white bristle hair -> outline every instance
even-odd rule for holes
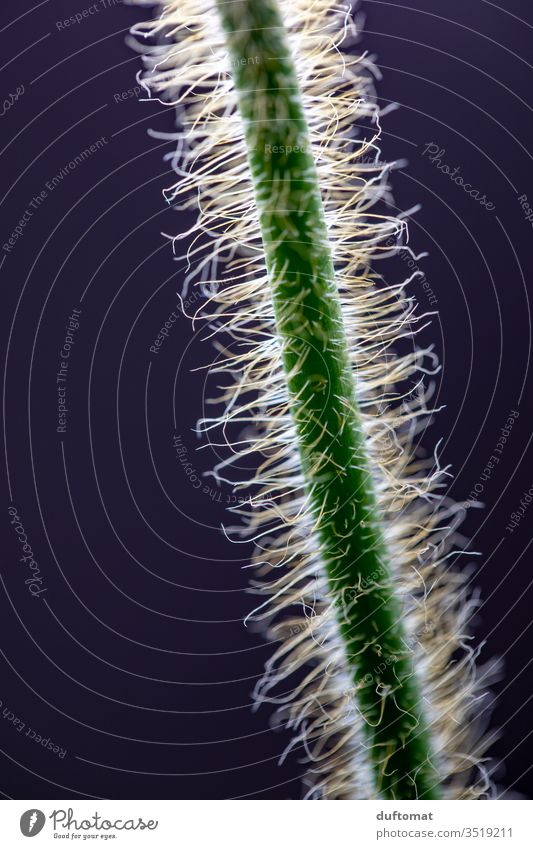
[[[220,433],[216,449],[228,451],[213,473],[248,496],[236,510],[242,524],[230,531],[255,541],[255,590],[264,597],[247,621],[256,621],[277,646],[254,693],[256,704],[270,703],[294,736],[291,745],[307,759],[306,799],[376,799],[369,759],[365,723],[357,706],[357,685],[348,667],[338,624],[338,607],[331,599],[303,481],[273,311],[256,204],[228,53],[214,0],[174,0],[163,5],[158,19],[136,25],[132,31],[146,68],[140,78],[148,96],[177,107],[179,151],[172,160],[178,179],[165,197],[180,210],[198,209],[195,228],[171,239],[175,250],[184,238],[189,269],[183,295],[193,282],[205,298],[193,318],[207,320],[218,352],[209,374],[228,377],[230,384],[216,402],[225,406],[220,415],[199,422],[203,434]],[[325,0],[289,0],[280,3],[299,80],[321,189],[359,403],[396,589],[403,602],[408,649],[414,659],[444,798],[482,798],[491,794],[490,770],[483,758],[488,739],[483,730],[489,672],[474,667],[479,648],[472,648],[468,625],[479,599],[469,589],[469,574],[453,568],[453,548],[464,509],[442,496],[448,474],[435,456],[430,464],[420,460],[416,445],[431,416],[423,380],[438,369],[434,352],[417,348],[416,335],[429,318],[419,314],[407,281],[387,286],[375,269],[376,260],[408,248],[406,216],[371,212],[378,199],[391,203],[388,179],[392,165],[380,162],[380,114],[372,84],[377,72],[369,57],[351,52],[355,33],[351,8]],[[261,456],[256,473],[239,481],[239,465]],[[347,611],[366,587],[357,585],[344,601]],[[393,352],[398,340],[407,340],[412,349],[400,356]],[[227,432],[244,429],[233,441]]]

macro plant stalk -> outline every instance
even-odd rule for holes
[[[216,355],[208,367],[208,385],[216,381],[215,414],[199,420],[198,431],[214,450],[216,461],[210,475],[233,489],[239,523],[224,532],[253,544],[251,588],[262,599],[247,618],[259,627],[274,649],[252,694],[256,705],[273,705],[275,724],[293,733],[282,759],[293,749],[305,759],[304,799],[473,799],[491,792],[490,772],[483,757],[490,738],[484,732],[489,668],[478,671],[468,625],[478,597],[469,588],[469,575],[450,562],[464,509],[442,493],[447,475],[436,452],[425,460],[418,441],[431,418],[427,377],[440,369],[432,347],[418,344],[418,333],[426,321],[409,289],[413,278],[392,283],[376,270],[380,259],[396,254],[411,256],[405,215],[394,214],[389,185],[390,165],[380,159],[380,113],[374,91],[375,68],[369,58],[350,47],[355,28],[350,9],[328,0],[164,0],[156,17],[132,28],[146,69],[141,79],[147,93],[177,110],[176,153],[169,154],[177,179],[164,196],[179,211],[196,216],[192,227],[171,237],[174,250],[185,239],[186,274],[181,297],[195,305],[193,319],[206,322]]]
[[[357,710],[363,718],[377,796],[387,799],[439,799],[441,779],[434,764],[424,705],[403,622],[402,600],[395,591],[388,548],[384,536],[363,425],[357,402],[357,386],[352,373],[325,214],[300,88],[286,33],[276,0],[218,0],[217,5],[227,44],[257,206],[274,310],[304,478],[316,534],[342,638]]]

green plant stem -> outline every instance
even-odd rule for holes
[[[308,129],[295,70],[276,0],[218,0],[218,8],[227,42],[247,146],[277,324],[300,451],[300,460],[316,525],[318,539],[333,601],[338,605],[338,619],[357,705],[364,719],[377,794],[388,799],[439,798],[439,777],[431,757],[431,746],[419,688],[402,622],[402,606],[394,591],[389,554],[384,540],[356,397],[316,169],[310,150]],[[344,603],[347,593],[359,587],[365,588],[349,606]]]

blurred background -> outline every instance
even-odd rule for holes
[[[205,331],[178,314],[184,267],[160,233],[176,233],[191,223],[166,205],[161,192],[173,182],[165,156],[174,145],[156,134],[173,131],[173,110],[139,100],[136,76],[141,61],[125,44],[127,29],[152,11],[107,0],[22,0],[1,6],[1,251],[4,432],[0,610],[0,793],[6,798],[301,798],[302,750],[294,750],[280,766],[277,759],[290,740],[265,707],[253,714],[250,695],[272,648],[242,623],[255,601],[247,592],[250,548],[231,544],[221,530],[232,494],[202,475],[214,466],[216,451],[200,450],[194,427],[206,398],[204,369],[212,354]],[[500,656],[505,664],[492,723],[502,731],[490,754],[506,764],[495,774],[498,785],[529,798],[533,787],[531,569],[533,469],[531,444],[531,316],[528,291],[533,266],[532,63],[533,10],[528,0],[410,0],[406,3],[368,0],[362,4],[362,46],[377,58],[379,103],[400,105],[383,119],[383,157],[408,161],[393,173],[394,201],[400,210],[421,204],[410,225],[410,244],[415,253],[427,252],[409,289],[433,316],[420,341],[433,343],[444,367],[436,382],[436,400],[445,406],[426,438],[428,451],[440,440],[441,461],[452,469],[451,496],[466,501],[474,492],[482,506],[469,511],[464,527],[473,553],[461,559],[482,599],[475,623],[482,659]],[[407,275],[402,257],[390,265],[391,280]],[[83,20],[66,26],[64,21],[78,12]]]

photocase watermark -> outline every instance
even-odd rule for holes
[[[8,254],[12,252],[18,241],[24,236],[27,226],[33,217],[46,201],[49,196],[64,180],[68,176],[89,158],[108,144],[108,140],[103,136],[87,147],[61,168],[59,172],[48,180],[40,191],[33,196],[22,216],[8,239],[3,245],[3,250]]]
[[[68,809],[55,809],[48,818],[52,821],[54,832],[62,829],[67,832],[64,836],[74,839],[82,837],[77,832],[91,833],[90,837],[96,837],[99,832],[105,832],[109,836],[117,837],[108,833],[115,831],[155,831],[158,827],[158,820],[151,819],[146,821],[140,816],[129,818],[110,820],[96,812],[89,818],[76,818],[72,807]],[[99,836],[105,838],[105,833]],[[87,834],[83,834],[84,840]]]
[[[108,144],[107,138],[104,135],[82,151],[69,162],[61,168],[59,172],[50,179],[45,185],[48,192],[52,192],[62,181],[80,165],[84,163],[88,158]]]
[[[354,696],[358,689],[369,686],[380,677],[385,670],[391,665],[408,655],[416,645],[420,643],[420,639],[425,636],[431,636],[435,633],[436,627],[433,622],[427,622],[416,632],[403,640],[404,651],[402,647],[401,654],[391,654],[384,657],[371,672],[365,674],[355,685],[350,691]]]
[[[158,355],[161,347],[165,342],[169,335],[180,314],[179,305],[176,306],[177,312],[174,309],[168,316],[168,317],[162,326],[149,349],[153,354]]]
[[[407,266],[411,273],[411,277],[416,277],[419,281],[424,293],[428,299],[430,305],[437,305],[438,299],[431,287],[428,281],[425,273],[418,264],[417,259],[409,248],[405,247],[399,247],[397,251],[398,256]],[[396,236],[390,236],[386,243],[388,247],[393,247],[396,243]]]
[[[494,211],[496,207],[494,203],[488,200],[486,194],[483,194],[470,183],[465,181],[465,178],[459,173],[461,169],[460,166],[453,167],[442,161],[447,151],[434,142],[427,142],[422,154],[423,157],[427,155],[428,159],[440,172],[449,177],[452,182],[463,190],[468,195],[482,206],[489,211]]]
[[[519,411],[511,410],[504,426],[500,431],[500,435],[491,455],[477,482],[467,497],[467,502],[474,503],[485,490],[485,485],[492,477],[495,468],[499,463],[514,424],[519,416]]]
[[[31,727],[4,704],[0,698],[0,709],[2,709],[2,719],[13,727],[19,734],[23,734],[27,739],[33,742],[62,759],[66,758],[67,750],[54,742],[49,736],[44,736]]]
[[[159,821],[154,819],[145,819],[141,816],[125,817],[111,819],[101,814],[97,811],[88,817],[83,815],[77,816],[73,808],[63,809],[54,809],[48,816],[42,811],[36,808],[30,808],[21,815],[20,822],[20,830],[25,837],[32,837],[38,834],[45,826],[48,819],[52,828],[54,838],[66,839],[83,842],[97,840],[109,840],[118,838],[122,832],[155,831],[159,825]]]
[[[262,60],[261,57],[257,55],[253,56],[248,56],[236,57],[228,55],[227,60],[231,68],[243,67],[251,65],[256,65],[260,64]]]
[[[138,98],[143,94],[147,96],[147,91],[138,85],[137,85],[121,92],[115,92],[113,95],[113,99],[115,103],[120,103],[131,99]]]
[[[13,107],[18,101],[25,93],[25,87],[22,83],[16,88],[14,93],[9,93],[7,97],[3,100],[0,113],[0,117],[4,117]]]
[[[307,631],[314,633],[320,631],[321,624],[327,620],[328,616],[328,611],[318,614],[313,611],[312,615],[308,616],[303,620],[293,625],[289,629],[288,636],[296,636]],[[302,599],[302,603],[305,609],[307,606]]]
[[[23,835],[27,837],[33,837],[40,833],[46,822],[46,818],[43,812],[38,809],[30,809],[22,814],[20,820],[20,829]]]
[[[201,288],[196,286],[187,297],[181,301],[181,309],[185,314],[189,309],[191,307],[198,303],[198,301],[202,301],[215,295],[221,286],[214,281],[207,285],[206,284]]]
[[[43,578],[40,568],[36,559],[26,531],[16,507],[12,504],[8,509],[11,524],[22,548],[23,555],[20,560],[24,567],[29,570],[29,574],[26,578],[24,582],[33,597],[40,597],[43,593],[47,592],[47,588],[43,584]]]
[[[533,226],[533,208],[530,204],[528,200],[528,196],[525,194],[523,194],[517,198],[520,205],[524,215],[524,219],[528,222]]]
[[[520,524],[529,506],[533,500],[533,484],[529,490],[525,491],[520,501],[520,506],[510,516],[511,521],[507,524],[506,529],[509,533],[514,533],[514,529]]]
[[[290,144],[265,144],[262,149],[265,154],[283,155],[287,156],[293,153],[311,153],[319,163],[325,155],[320,147],[313,148],[306,139],[302,139]],[[372,169],[365,169],[365,171],[373,170],[377,171],[386,167],[386,163],[380,161],[376,152],[363,154],[354,161],[354,167],[370,165]]]
[[[223,503],[229,506],[236,506],[250,502],[250,498],[230,493],[224,493],[218,488],[204,482],[202,474],[196,468],[189,458],[189,451],[180,434],[175,434],[173,438],[173,446],[175,453],[176,459],[193,489],[200,491],[214,502],[219,503]]]
[[[308,153],[310,148],[306,145],[295,144],[293,145],[276,145],[266,144],[264,147],[264,152],[268,154],[279,154],[288,156],[293,153]]]
[[[166,319],[152,343],[149,347],[149,351],[155,355],[159,354],[161,348],[168,338],[174,326],[181,315],[190,318],[192,317],[188,314],[189,309],[199,302],[205,301],[208,298],[213,296],[219,288],[218,284],[213,283],[208,285],[206,284],[201,288],[196,286],[185,299],[181,298],[178,294],[179,301],[176,305],[174,310],[169,313]]]
[[[60,358],[58,371],[56,375],[57,403],[57,419],[58,423],[56,428],[57,432],[62,434],[67,432],[67,415],[69,411],[67,405],[67,382],[71,355],[75,342],[76,334],[80,326],[79,318],[81,314],[81,309],[74,308],[67,321],[66,334],[59,354]]]
[[[337,609],[335,614],[337,622],[349,624],[349,616],[351,608],[356,604],[358,599],[367,594],[383,580],[388,578],[389,574],[388,570],[383,564],[366,576],[360,575],[357,586],[342,588],[338,596],[326,610],[318,615],[312,607],[310,615],[306,615],[305,619],[291,626],[288,631],[289,636],[295,636],[307,630],[318,632],[321,626],[330,616],[330,611]],[[305,611],[310,610],[310,606],[302,596],[300,602]]]
[[[123,5],[123,0],[99,0],[91,5],[79,10],[72,15],[65,19],[57,20],[55,24],[56,30],[62,32],[74,26],[81,24],[88,19],[98,14],[102,11],[118,6]]]
[[[45,200],[48,193],[44,190],[32,197],[32,198],[22,216],[15,227],[7,241],[3,245],[4,252],[11,253],[17,242],[24,235],[26,226],[30,221],[35,213]]]
[[[387,668],[411,655],[415,646],[420,644],[422,637],[434,635],[436,630],[435,623],[428,621],[414,633],[402,640],[402,645],[398,653],[385,654],[372,670],[368,672],[342,693],[343,711],[344,720],[359,714],[357,693],[362,689],[375,685],[376,689],[382,686],[381,677]],[[327,705],[320,705],[320,709],[328,721],[335,721],[335,717],[329,714]],[[340,671],[336,666],[327,667],[325,674],[331,676],[335,675]]]

